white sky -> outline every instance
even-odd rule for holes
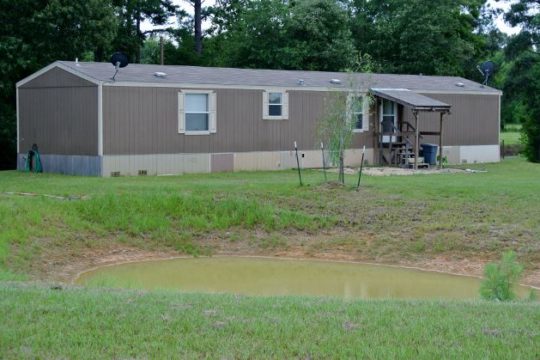
[[[505,23],[503,19],[503,15],[500,15],[496,20],[496,24],[501,31],[511,35],[518,33],[520,30],[518,27],[514,28]],[[488,2],[491,6],[495,8],[499,8],[505,11],[510,7],[511,3],[515,2],[517,0],[489,0]],[[173,0],[173,3],[179,6],[189,13],[193,13],[193,8],[187,0]],[[152,25],[147,21],[144,21],[141,26],[143,31],[152,29]],[[203,6],[208,6],[214,4],[215,0],[203,0]],[[169,24],[170,25],[174,25],[176,19],[171,18]]]
[[[510,35],[514,35],[520,31],[520,27],[510,27],[509,24],[505,23],[503,19],[502,13],[496,20],[497,27],[502,31]],[[516,0],[501,0],[497,2],[494,0],[489,0],[489,3],[492,7],[502,9],[503,11],[507,11],[511,5]]]

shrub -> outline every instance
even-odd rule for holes
[[[508,301],[516,298],[513,288],[517,283],[523,271],[523,266],[516,261],[516,254],[512,251],[504,253],[499,263],[490,263],[485,266],[484,273],[485,278],[481,284],[480,293],[482,298],[489,300]]]

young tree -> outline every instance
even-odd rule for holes
[[[516,253],[512,251],[508,251],[502,255],[501,261],[498,263],[490,263],[485,266],[484,271],[484,275],[485,279],[482,282],[480,292],[482,298],[487,300],[506,301],[513,300],[517,297],[513,289],[517,285],[523,271],[523,266],[516,261]]]
[[[326,148],[329,152],[330,161],[334,166],[338,165],[338,181],[344,184],[344,173],[345,151],[350,145],[352,139],[354,124],[348,115],[347,107],[349,103],[347,94],[340,91],[335,90],[329,92],[324,104],[325,108],[325,113],[319,125],[319,132],[322,142],[326,144]]]
[[[373,100],[370,94],[365,92],[369,87],[369,81],[360,82],[358,76],[353,73],[349,73],[349,91],[344,91],[341,89],[329,89],[329,94],[325,100],[325,112],[319,123],[318,130],[321,141],[326,144],[326,148],[329,152],[330,160],[334,166],[338,165],[338,181],[344,184],[345,180],[345,151],[350,148],[356,126],[360,115],[363,121],[369,121],[369,118],[363,118],[364,114],[367,113],[364,109],[368,110],[372,104]]]

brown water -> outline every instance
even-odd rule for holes
[[[320,296],[329,296],[347,299],[403,298],[416,299],[478,299],[480,280],[475,278],[393,267],[350,263],[309,260],[292,260],[238,257],[215,257],[213,258],[193,258],[140,262],[104,267],[82,274],[75,283],[91,286],[123,287],[149,289],[174,289],[186,292],[225,293],[268,296],[297,295]],[[527,294],[527,288],[519,288],[518,292],[522,295]]]

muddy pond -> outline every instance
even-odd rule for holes
[[[89,286],[120,287],[143,289],[171,289],[186,292],[221,293],[267,296],[299,295],[304,296],[328,296],[346,299],[381,299],[385,298],[414,299],[479,299],[480,280],[476,278],[403,268],[342,262],[242,257],[213,257],[211,258],[186,258],[129,263],[102,267],[82,274],[75,280],[77,284]],[[523,297],[529,292],[528,288],[520,287],[517,292]]]

